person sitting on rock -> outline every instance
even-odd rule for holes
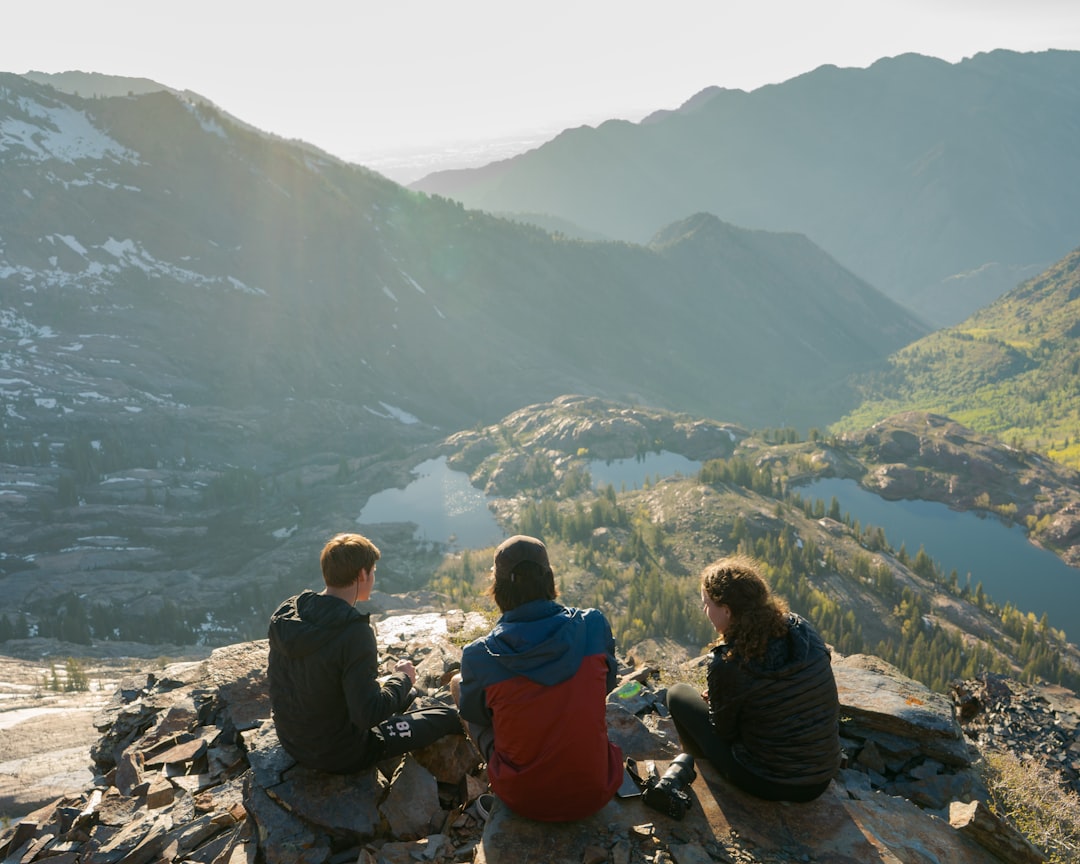
[[[464,647],[460,671],[450,686],[470,734],[485,759],[492,792],[516,814],[541,821],[571,821],[592,815],[612,799],[623,777],[622,751],[607,738],[606,697],[616,684],[617,668],[611,627],[600,610],[566,607],[556,602],[557,592],[545,545],[537,539],[519,534],[503,542],[495,551],[489,590],[502,614],[492,632]]]
[[[319,556],[325,589],[318,593],[307,590],[284,601],[270,618],[268,679],[272,716],[281,745],[301,765],[331,773],[349,773],[373,766],[376,762],[422,748],[449,734],[465,734],[455,707],[439,706],[404,713],[413,701],[416,672],[411,661],[401,661],[383,682],[378,679],[378,648],[368,615],[354,608],[356,603],[370,598],[380,551],[363,535],[342,533],[329,540]]]
[[[772,595],[753,558],[739,555],[718,560],[703,570],[700,585],[703,610],[720,636],[713,647],[707,674],[707,690],[699,694],[691,684],[679,683],[668,689],[667,704],[684,749],[693,757],[706,759],[724,778],[749,794],[762,799],[806,802],[821,796],[840,766],[839,703],[829,650],[810,623],[787,609],[782,599]]]

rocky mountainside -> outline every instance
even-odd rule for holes
[[[620,121],[569,130],[528,153],[481,168],[436,173],[411,185],[496,213],[545,213],[614,238],[644,243],[667,224],[703,210],[742,227],[804,233],[855,273],[937,326],[958,322],[1080,243],[1080,165],[1074,118],[1080,114],[1080,52],[1057,51],[1023,54],[996,50],[954,63],[911,54],[881,60],[865,69],[820,68],[791,80],[746,92],[713,87],[700,92],[676,110],[659,112],[636,124]]]
[[[764,864],[797,861],[948,860],[963,864],[1047,860],[1009,821],[989,810],[991,794],[979,765],[980,753],[1012,747],[1019,754],[1049,756],[1055,782],[1076,784],[1076,772],[1058,755],[1076,742],[1080,700],[1061,691],[1050,700],[1007,681],[984,679],[957,686],[959,715],[948,697],[930,692],[872,656],[834,658],[841,703],[846,764],[822,799],[806,805],[773,804],[749,798],[699,763],[687,817],[680,821],[646,807],[640,798],[615,799],[595,816],[577,823],[544,826],[517,817],[498,802],[485,822],[474,801],[488,786],[479,755],[466,738],[454,736],[371,772],[342,776],[320,774],[298,767],[279,746],[269,716],[265,677],[266,641],[219,648],[207,659],[129,676],[93,721],[102,736],[91,749],[95,780],[17,818],[0,833],[0,856],[23,862],[156,861],[216,864],[357,861],[367,864],[403,864],[416,860],[518,864],[539,849],[546,864],[726,861]],[[672,659],[662,668],[629,656],[623,662],[625,684],[608,697],[608,731],[626,755],[662,770],[678,749],[678,739],[663,707],[665,684],[694,675],[703,658]],[[461,645],[486,624],[459,612],[420,611],[408,598],[396,598],[411,610],[384,614],[376,628],[386,666],[407,655],[416,663],[422,702],[446,703],[446,681],[460,663]],[[1044,722],[1056,728],[1053,747],[1038,746],[1032,731]]]

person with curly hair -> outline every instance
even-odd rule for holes
[[[676,684],[668,690],[668,707],[684,749],[693,757],[706,759],[724,778],[747,793],[764,800],[806,802],[823,795],[840,766],[839,705],[829,649],[808,620],[790,612],[782,599],[772,595],[757,562],[748,556],[738,555],[717,560],[702,571],[700,585],[703,610],[719,636],[712,646],[705,691],[701,693],[687,683]]]

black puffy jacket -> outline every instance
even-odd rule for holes
[[[747,661],[731,653],[730,645],[715,646],[708,672],[710,715],[714,727],[721,738],[732,742],[734,756],[755,774],[766,779],[796,785],[826,782],[834,776],[840,765],[839,703],[829,650],[809,622],[791,613],[787,635],[771,639],[761,660]]]
[[[327,772],[346,773],[370,766],[374,755],[368,741],[370,728],[407,707],[411,685],[407,675],[396,673],[381,685],[377,679],[378,657],[376,638],[368,617],[342,600],[308,591],[282,602],[270,618],[268,678],[272,713],[279,739],[286,751],[302,765]]]

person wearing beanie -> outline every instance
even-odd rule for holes
[[[487,763],[488,776],[493,793],[516,814],[541,821],[571,821],[592,815],[611,800],[623,779],[623,753],[607,736],[606,697],[616,684],[617,670],[611,626],[599,610],[567,607],[556,602],[557,592],[545,544],[536,538],[519,534],[504,541],[495,551],[489,592],[502,614],[492,631],[464,648],[460,672],[450,686],[470,734]]]

